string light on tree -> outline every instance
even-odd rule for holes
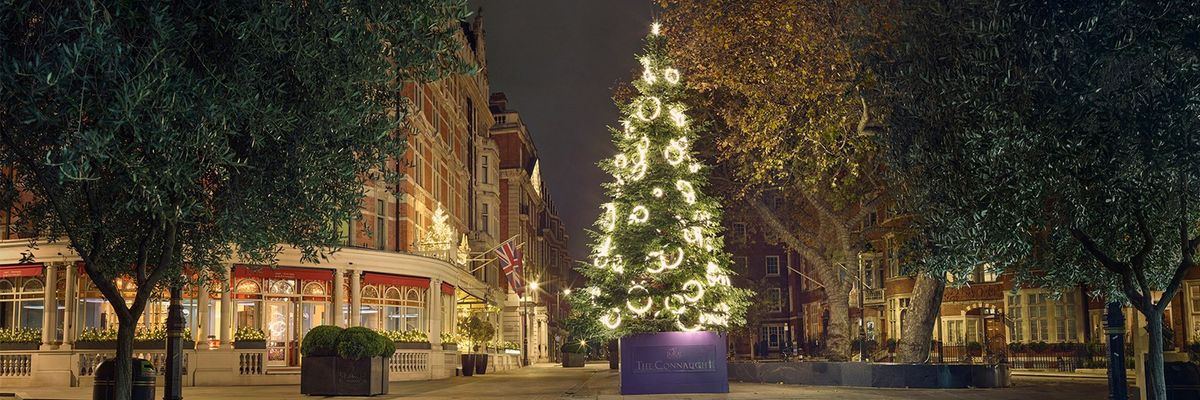
[[[643,68],[631,83],[636,90],[630,101],[618,105],[624,116],[613,130],[613,141],[618,153],[602,165],[616,180],[605,187],[611,201],[603,205],[594,235],[592,263],[577,268],[597,290],[588,289],[586,295],[571,296],[572,322],[582,330],[606,338],[617,338],[631,333],[679,330],[721,330],[743,322],[748,292],[728,285],[733,274],[728,267],[729,256],[717,246],[722,242],[711,233],[720,231],[720,209],[718,203],[704,193],[708,178],[700,173],[704,167],[690,155],[697,133],[690,130],[682,91],[677,85],[683,84],[680,72],[670,64],[665,38],[657,35],[659,27],[656,23],[647,39],[646,53],[639,60]]]

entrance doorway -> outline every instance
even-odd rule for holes
[[[266,325],[267,349],[268,366],[295,366],[294,357],[296,341],[294,323],[296,303],[291,301],[267,301],[266,306],[266,316],[265,321]]]

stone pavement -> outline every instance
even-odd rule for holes
[[[626,398],[642,400],[693,399],[816,399],[827,400],[938,399],[1077,400],[1106,398],[1107,389],[1103,380],[1074,378],[1014,376],[1015,387],[1000,389],[952,389],[948,390],[851,388],[741,383],[731,383],[731,393],[720,395],[679,395],[619,396],[619,374],[607,369],[607,363],[596,363],[583,368],[565,369],[548,363],[522,369],[471,377],[459,377],[435,381],[395,382],[390,385],[390,395],[378,396],[373,399],[523,399],[613,400]],[[298,386],[239,386],[235,387],[185,387],[183,393],[186,400],[216,399],[221,400],[315,399],[300,395]],[[74,388],[0,388],[0,400],[7,399],[3,392],[14,392],[23,399],[90,399],[91,387]],[[161,386],[156,396],[162,398]]]

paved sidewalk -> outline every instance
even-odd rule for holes
[[[1104,382],[1094,379],[1066,379],[1059,377],[1014,376],[1015,387],[999,389],[951,389],[947,390],[851,388],[731,382],[731,393],[718,395],[677,395],[623,396],[619,395],[619,373],[607,369],[607,363],[594,363],[582,368],[565,369],[551,364],[541,364],[528,368],[470,377],[458,377],[434,381],[396,382],[391,384],[389,396],[377,396],[372,399],[526,399],[611,400],[628,398],[641,400],[708,399],[816,399],[825,400],[942,399],[1065,400],[1102,399],[1106,397],[1107,389]],[[300,395],[298,386],[184,387],[184,398],[188,400],[216,399],[221,400],[316,399]],[[23,399],[47,399],[79,400],[90,399],[91,387],[74,388],[4,388],[0,392],[16,391]],[[160,386],[156,397],[161,399],[162,391]],[[356,399],[351,396],[338,399]]]

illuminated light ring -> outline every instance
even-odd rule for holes
[[[684,198],[685,202],[690,205],[696,203],[696,194],[693,186],[689,181],[681,180],[676,181],[676,187],[681,193]]]
[[[619,308],[614,308],[600,318],[600,322],[609,329],[615,329],[621,325],[622,319],[619,313]],[[615,316],[615,321],[612,320]]]
[[[701,168],[701,164],[697,163],[694,163],[689,166],[689,172],[693,173],[697,173],[699,172]]]
[[[638,104],[635,114],[636,117],[644,121],[650,121],[660,116],[662,109],[662,101],[657,97],[649,97],[641,100]],[[653,107],[653,111],[649,112],[650,115],[646,116],[647,112],[646,108],[648,101]]]
[[[676,302],[680,304],[680,306],[674,308],[674,310],[671,310],[671,313],[677,316],[683,314],[687,312],[688,308],[684,303],[686,303],[682,295],[678,294],[674,294],[664,299],[664,304],[668,304],[668,299],[675,299]]]
[[[609,232],[614,231],[616,226],[617,220],[617,209],[614,203],[609,202],[603,205],[605,212],[604,231]]]
[[[684,128],[687,124],[687,118],[682,109],[677,106],[671,106],[668,114],[670,118],[674,123],[677,127]]]
[[[585,292],[589,294],[592,298],[595,298],[599,296],[601,292],[599,288],[597,287],[591,286],[593,287],[586,287]]]
[[[676,320],[676,325],[681,331],[690,332],[697,331],[701,329],[702,325],[699,320],[695,325],[689,326],[685,326],[682,320],[683,314],[678,314]],[[697,315],[697,320],[701,319]]]
[[[648,268],[647,272],[654,274],[659,273],[667,269],[666,262],[660,262],[656,268]],[[653,251],[646,254],[650,257],[658,257],[662,260],[662,252],[658,251]]]
[[[657,251],[661,266],[666,269],[674,269],[679,267],[684,259],[684,251],[682,247],[677,247],[677,256],[673,262],[668,262],[664,254]]]
[[[635,128],[633,126],[632,121],[626,120],[621,120],[623,128],[623,132],[624,138],[629,139],[633,138],[635,132]]]
[[[596,249],[596,257],[607,257],[611,249],[612,240],[611,236],[605,236],[604,240],[602,240],[600,245]]]
[[[668,145],[664,147],[663,152],[664,159],[672,166],[677,166],[685,160],[687,155],[686,148],[686,138],[682,139],[672,140]]]
[[[710,261],[706,268],[706,277],[710,287],[723,286],[730,286],[731,282],[728,275],[724,274],[716,263]]]
[[[649,216],[649,212],[647,208],[641,205],[638,205],[633,207],[630,213],[629,218],[629,222],[633,224],[639,224],[647,222]]]
[[[689,227],[683,229],[683,237],[686,243],[698,245],[703,243],[703,235],[700,227]]]
[[[679,71],[673,68],[666,68],[663,72],[663,78],[668,82],[673,85],[678,84],[680,79],[680,75]]]
[[[611,262],[609,264],[612,271],[619,274],[624,274],[624,264],[623,259],[621,255],[614,255]]]
[[[638,163],[633,165],[633,171],[629,178],[633,181],[640,181],[644,177],[647,170],[647,164],[643,161],[639,161]]]
[[[663,197],[664,193],[662,189],[658,187],[654,187],[652,190],[652,195],[657,198]]]
[[[703,297],[705,292],[704,289],[703,284],[696,280],[692,279],[684,283],[683,288],[685,291],[690,286],[695,288],[692,296],[684,295],[683,296],[686,301],[690,303],[694,303],[698,301]]]
[[[646,65],[643,72],[643,79],[646,83],[651,84],[655,83],[657,78],[651,68],[647,65]]]
[[[639,308],[634,306],[631,302],[627,300],[626,307],[632,312],[637,315],[641,315],[649,311],[649,310],[653,305],[653,298],[647,298],[646,302],[643,306]],[[631,295],[634,291],[639,289],[649,295],[649,291],[641,285],[635,285],[630,287],[627,293]]]
[[[651,34],[654,35],[659,35],[660,33],[661,28],[661,24],[657,22],[653,22],[651,26]]]

